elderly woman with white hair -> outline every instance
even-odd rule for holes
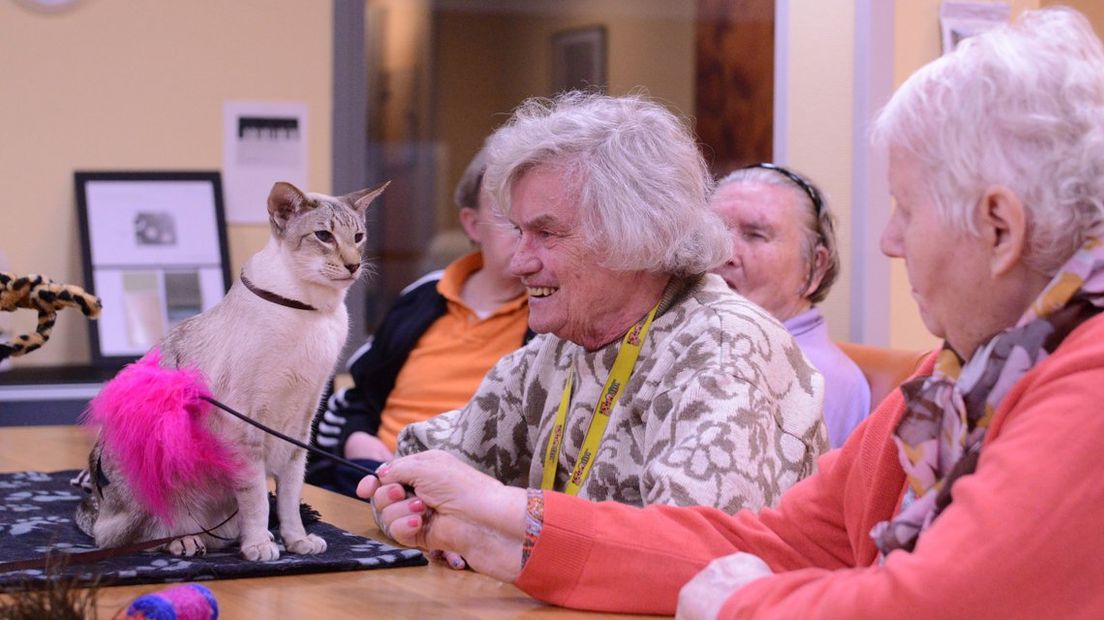
[[[539,334],[531,343],[495,364],[467,406],[407,427],[398,437],[398,456],[441,448],[505,485],[562,491],[589,500],[613,500],[637,506],[654,503],[714,506],[729,512],[773,504],[785,489],[812,472],[815,458],[828,447],[820,412],[823,382],[782,327],[757,307],[729,291],[722,279],[706,272],[727,258],[728,244],[723,227],[706,206],[711,182],[704,161],[685,126],[664,107],[640,97],[610,97],[573,93],[551,101],[527,100],[488,141],[485,185],[517,233],[510,270],[529,290],[530,328]]]
[[[667,613],[677,610],[682,617],[1104,618],[1104,477],[1099,474],[1104,425],[1104,244],[1104,50],[1085,19],[1073,11],[1052,9],[1025,13],[1018,22],[971,38],[906,80],[876,121],[875,141],[888,149],[890,186],[897,205],[880,241],[885,254],[903,259],[927,328],[947,342],[912,379],[885,400],[843,447],[820,458],[818,471],[786,493],[777,508],[728,515],[705,508],[628,507],[611,503],[585,503],[558,493],[512,490],[455,465],[441,452],[392,461],[377,482],[362,480],[361,495],[373,491],[383,519],[399,541],[457,549],[477,568],[555,604],[604,610]],[[399,482],[413,485],[417,498],[392,501]]]
[[[831,448],[842,447],[854,428],[870,413],[871,397],[870,387],[860,368],[830,337],[826,320],[817,305],[826,298],[840,271],[834,217],[821,191],[808,179],[795,171],[774,163],[759,163],[731,172],[720,179],[709,201],[710,206],[726,225],[732,241],[732,256],[727,262],[714,270],[732,289],[762,307],[783,323],[811,364],[821,372],[826,383],[823,413]]]

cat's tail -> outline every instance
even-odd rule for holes
[[[126,367],[100,391],[84,415],[83,423],[100,425],[104,456],[116,463],[132,489],[149,513],[172,525],[173,499],[186,490],[211,486],[230,486],[241,469],[232,451],[203,422],[213,407],[202,398],[211,396],[201,373],[194,369],[168,369],[159,367],[159,349],[154,349],[142,359]]]

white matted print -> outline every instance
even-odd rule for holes
[[[226,101],[223,106],[223,170],[226,182],[227,220],[234,223],[264,223],[268,222],[267,199],[274,182],[285,181],[307,190],[307,107],[306,103]]]
[[[113,300],[111,313],[107,311],[108,303],[97,325],[99,354],[108,358],[141,356],[164,337],[170,329],[185,319],[213,307],[225,294],[222,271],[218,268],[203,268],[187,271],[101,269],[95,272],[93,286],[97,294],[103,299]]]
[[[215,172],[77,172],[76,185],[82,237],[86,287],[103,300],[103,313],[90,332],[93,363],[102,366],[117,366],[140,357],[182,321],[216,305],[231,284],[220,175]]]
[[[186,265],[207,264],[216,265],[221,262],[218,236],[211,233],[217,230],[214,188],[210,182],[199,180],[132,181],[90,180],[85,185],[89,221],[94,223],[89,229],[92,266]]]

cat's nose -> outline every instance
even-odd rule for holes
[[[352,263],[350,264],[346,264],[344,265],[351,275],[355,275],[361,265],[358,263]]]

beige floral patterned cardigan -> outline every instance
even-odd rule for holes
[[[674,282],[668,287],[633,374],[613,413],[593,466],[578,496],[637,505],[656,503],[715,506],[727,512],[775,504],[784,490],[813,471],[815,458],[828,447],[821,415],[824,382],[783,327],[765,311],[731,291],[718,276],[709,275]],[[399,435],[399,455],[437,448],[448,451],[508,485],[538,488],[542,479],[545,451],[569,367],[574,362],[577,372],[554,489],[562,490],[578,455],[598,397],[617,354],[619,341],[594,352],[546,333],[498,362],[490,371],[467,406],[408,427]]]

